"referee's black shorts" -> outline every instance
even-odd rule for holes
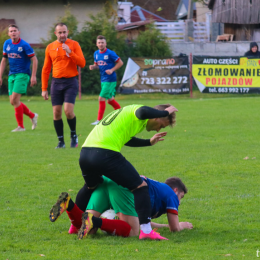
[[[131,163],[124,158],[121,153],[110,150],[100,148],[84,147],[81,150],[79,162],[82,172],[82,174],[88,187],[94,187],[101,183],[102,183],[102,175],[103,175],[109,178],[119,185],[132,190],[136,188],[141,185],[143,181],[138,173]]]

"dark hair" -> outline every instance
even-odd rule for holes
[[[97,40],[106,40],[105,36],[99,35],[97,36]]]
[[[14,27],[18,29],[19,32],[19,27],[15,24],[11,24],[8,26],[8,30],[10,27]]]
[[[172,113],[167,117],[169,121],[169,124],[172,128],[175,125],[176,121],[176,113],[174,112]],[[154,107],[154,108],[158,110],[163,111],[167,108],[171,106],[170,104],[161,104],[163,105],[158,105]]]
[[[165,185],[166,184],[172,188],[172,189],[177,188],[178,188],[178,191],[183,191],[185,195],[188,191],[185,185],[181,180],[180,178],[176,177],[171,177],[169,178],[165,181]]]
[[[60,22],[55,25],[55,29],[56,31],[57,26],[66,26],[68,28],[66,24],[61,22]]]

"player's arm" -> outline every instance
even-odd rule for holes
[[[2,61],[1,59],[0,70],[0,87],[1,87],[3,82],[2,78],[6,65],[7,57],[3,56]]]
[[[119,68],[123,66],[123,61],[119,58],[117,62],[116,60],[116,65],[112,68],[108,70],[104,71],[109,75],[110,75],[115,71],[119,69]]]
[[[32,68],[31,83],[31,87],[37,84],[37,80],[36,75],[38,64],[38,60],[36,56],[34,56],[31,58],[32,62]]]
[[[151,222],[151,227],[154,228],[158,228],[169,227],[169,225],[167,224],[158,224],[160,223]]]
[[[99,67],[95,61],[94,64],[95,65],[89,65],[89,69],[91,70],[95,70],[99,69]]]
[[[45,57],[44,64],[42,70],[42,95],[46,101],[48,98],[48,90],[47,92],[49,76],[51,71],[52,66],[52,62],[51,58],[49,54],[49,46],[47,46],[45,53]]]
[[[71,49],[71,53],[70,51],[69,55],[73,61],[74,61],[76,65],[82,68],[85,67],[86,63],[86,61],[83,54],[82,50],[80,46],[76,41],[75,43],[75,48],[73,52]]]
[[[134,137],[133,137],[124,145],[131,147],[138,147],[151,146],[151,144],[150,139],[142,139]]]
[[[192,229],[193,227],[193,225],[191,223],[187,222],[179,222],[178,215],[176,214],[171,213],[167,213],[168,222],[169,224],[169,228],[171,232],[176,232],[180,231],[184,229]]]
[[[141,120],[151,119],[156,118],[160,118],[169,116],[169,112],[167,110],[161,111],[147,106],[143,106],[139,108],[138,108],[135,113],[136,117]]]

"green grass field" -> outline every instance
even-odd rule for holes
[[[39,119],[37,129],[32,132],[30,119],[24,118],[26,132],[10,133],[16,126],[13,110],[6,97],[1,96],[0,153],[0,210],[0,259],[7,260],[22,259],[26,260],[33,259],[70,259],[190,259],[194,260],[209,259],[257,259],[256,251],[260,249],[259,228],[260,230],[259,201],[260,177],[259,173],[260,115],[259,110],[260,96],[234,96],[227,98],[220,95],[213,99],[208,96],[196,96],[192,100],[186,96],[181,97],[165,95],[122,96],[117,98],[122,106],[136,103],[152,106],[163,103],[171,103],[179,109],[176,126],[172,129],[167,129],[168,134],[165,140],[152,147],[142,148],[123,147],[122,153],[136,168],[140,173],[157,180],[162,181],[171,176],[179,176],[189,189],[178,211],[180,221],[189,221],[194,225],[194,229],[171,234],[166,228],[160,230],[161,235],[167,237],[170,241],[140,241],[136,238],[124,238],[107,236],[100,232],[95,236],[91,236],[79,242],[76,235],[67,235],[70,223],[65,213],[55,223],[51,223],[48,217],[51,206],[55,203],[60,192],[65,191],[69,192],[73,199],[84,183],[78,163],[80,148],[73,149],[69,148],[69,128],[64,118],[66,149],[54,150],[57,143],[52,118],[52,109],[50,101],[44,101],[40,98],[26,97],[21,98],[29,108],[39,114]],[[95,120],[98,108],[97,97],[84,97],[76,102],[75,112],[77,116],[77,132],[79,136],[80,147],[93,127],[89,124]],[[138,137],[149,138],[154,134],[143,131]],[[165,215],[156,220],[160,223],[168,223]],[[107,105],[106,114],[113,110]]]

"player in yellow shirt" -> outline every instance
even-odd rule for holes
[[[165,239],[152,230],[150,222],[151,220],[151,204],[147,184],[140,176],[131,163],[126,160],[120,152],[122,147],[125,145],[133,147],[139,147],[150,146],[164,140],[163,137],[166,136],[167,132],[156,133],[151,139],[141,139],[134,136],[144,130],[158,132],[163,128],[174,125],[177,109],[169,104],[164,105],[159,105],[153,108],[140,105],[130,105],[112,112],[99,122],[88,136],[81,150],[79,162],[82,172],[83,177],[86,183],[79,192],[76,199],[76,204],[81,210],[85,211],[87,204],[92,193],[99,183],[103,182],[102,174],[118,184],[128,189],[133,192],[136,212],[137,212],[142,233],[146,235],[139,236],[139,239],[147,238],[150,239]],[[84,238],[93,227],[93,223],[95,219],[92,214],[86,212],[84,215],[84,226],[79,235],[79,239]]]

